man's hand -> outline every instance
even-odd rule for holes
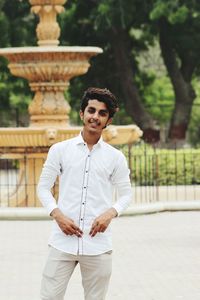
[[[53,210],[50,215],[54,218],[61,229],[66,235],[76,235],[77,237],[81,237],[83,233],[81,229],[75,224],[73,220],[67,217],[57,208]]]
[[[107,228],[113,218],[117,216],[117,211],[113,208],[111,208],[105,212],[95,219],[93,223],[89,234],[93,237],[99,232],[104,232]]]

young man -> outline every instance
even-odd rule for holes
[[[127,163],[123,154],[118,150],[103,141],[101,136],[103,129],[110,124],[115,113],[118,109],[116,98],[108,89],[90,88],[84,93],[82,100],[80,114],[83,124],[83,130],[77,137],[54,144],[50,149],[42,171],[38,186],[38,195],[43,205],[55,221],[49,241],[50,249],[48,258],[44,269],[41,290],[41,300],[63,300],[67,285],[76,265],[80,264],[85,300],[101,300],[105,299],[111,273],[112,246],[110,225],[111,220],[120,214],[130,203],[132,194]],[[56,180],[59,175],[59,192],[58,205],[52,194],[51,190]],[[117,190],[118,199],[114,205],[112,200],[114,186]]]

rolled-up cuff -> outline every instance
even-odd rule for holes
[[[116,217],[120,215],[121,214],[123,210],[120,206],[120,205],[116,203],[117,204],[115,204],[111,207],[114,208],[117,212],[117,216]]]
[[[46,209],[49,215],[50,215],[52,211],[56,208],[58,208],[58,206],[56,204],[52,203],[50,204],[47,206],[46,205]]]

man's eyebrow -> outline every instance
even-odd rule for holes
[[[109,113],[108,109],[100,109],[99,112]],[[88,106],[88,109],[92,109],[97,110],[96,108],[92,106]]]
[[[99,111],[99,112],[103,112],[108,113],[108,110],[106,109],[102,109],[100,110]]]

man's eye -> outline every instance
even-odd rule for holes
[[[99,115],[103,117],[106,116],[107,116],[107,112],[99,112]]]
[[[95,113],[95,109],[91,108],[90,109],[89,107],[88,112],[92,114],[93,113]]]

